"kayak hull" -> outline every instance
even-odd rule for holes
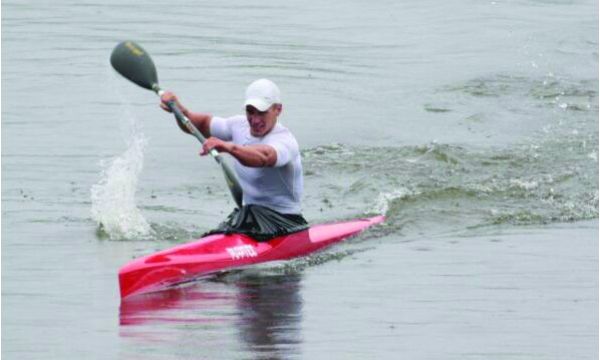
[[[337,242],[341,241],[385,220],[384,216],[368,218],[329,224],[315,225],[304,231],[275,238],[267,242],[258,242],[248,236],[241,234],[216,234],[207,236],[192,242],[178,246],[136,259],[123,266],[119,272],[120,295],[122,299],[139,294],[157,291],[202,277],[217,272],[275,260],[285,260],[309,254]]]

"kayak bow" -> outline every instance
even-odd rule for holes
[[[120,295],[122,299],[139,294],[157,291],[193,280],[199,277],[218,272],[264,262],[279,260],[284,260],[309,254],[337,242],[341,241],[385,220],[384,216],[374,217],[343,222],[311,226],[309,229],[296,233],[275,238],[267,242],[258,242],[244,234],[220,234],[210,235],[192,242],[136,259],[122,267],[119,272]]]

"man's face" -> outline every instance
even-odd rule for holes
[[[277,118],[280,114],[282,110],[282,104],[274,104],[266,111],[262,112],[250,105],[246,106],[246,114],[248,122],[250,126],[251,135],[255,137],[262,137],[269,133],[273,128],[276,124]]]

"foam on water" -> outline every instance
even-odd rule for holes
[[[100,181],[91,188],[92,211],[92,218],[98,223],[100,230],[113,239],[131,239],[148,238],[152,236],[154,232],[136,205],[135,197],[138,181],[138,177],[143,167],[144,151],[147,142],[146,138],[139,128],[138,123],[134,117],[129,115],[130,122],[129,133],[126,140],[127,148],[122,154],[114,158],[101,161],[100,165],[102,169]]]
[[[395,200],[403,199],[414,194],[409,189],[405,188],[399,188],[389,192],[384,192],[379,194],[375,202],[372,207],[367,213],[372,213],[384,215],[388,214],[389,208],[391,203]]]

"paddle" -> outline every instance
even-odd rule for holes
[[[150,56],[142,47],[131,41],[125,41],[118,44],[113,51],[110,58],[111,64],[116,71],[129,80],[142,87],[155,92],[160,96],[165,92],[159,87],[157,74],[155,66]],[[234,199],[240,209],[242,205],[242,195],[243,193],[235,174],[217,151],[214,149],[210,151],[211,156],[221,165],[227,184]],[[202,134],[181,111],[174,101],[170,101],[167,105],[173,113],[178,121],[186,127],[193,136],[195,136],[203,145],[206,140]]]

